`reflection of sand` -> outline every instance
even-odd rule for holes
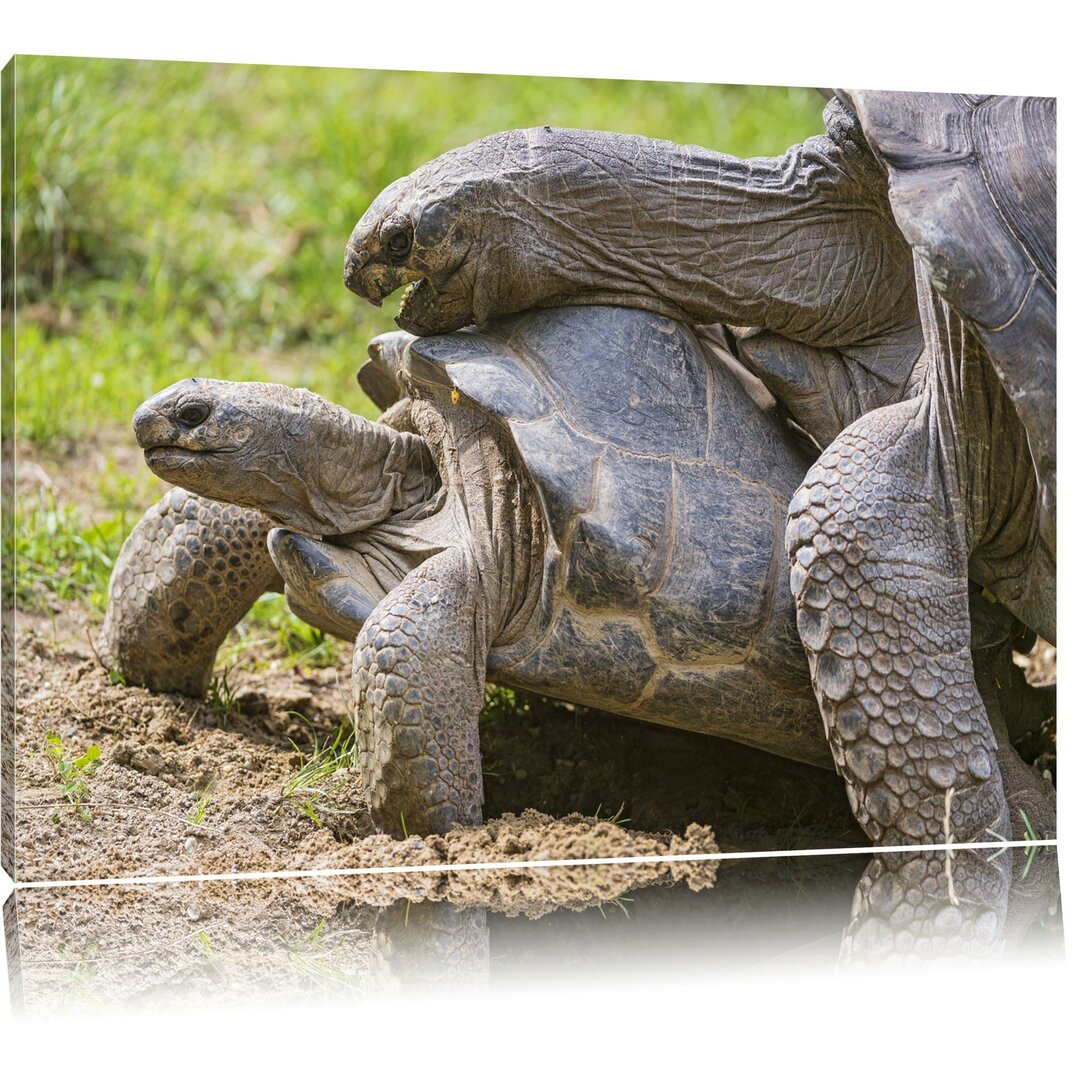
[[[1004,914],[1001,894],[972,895],[980,876],[961,867],[962,908],[938,895],[920,855],[884,867],[848,857],[435,872],[186,883],[20,889],[4,907],[12,1001],[28,1013],[58,1016],[75,1007],[247,1003],[313,996],[364,997],[467,987],[494,990],[547,977],[600,980],[654,970],[661,975],[734,975],[751,970],[832,971],[838,962],[997,959],[1061,954],[1060,917],[1046,919],[1057,886],[1053,853],[1047,851],[1037,888],[1015,883],[1009,900],[1018,918],[1009,920],[1014,941],[987,918]],[[898,904],[885,903],[880,883],[887,874],[903,874],[909,901],[921,887],[922,898],[904,918]]]
[[[556,910],[583,912],[590,908],[624,918],[632,890],[684,881],[699,891],[715,879],[717,864],[592,865],[533,870],[445,872],[141,885],[91,886],[17,890],[4,911],[14,1003],[34,1012],[61,1006],[159,1002],[172,998],[207,997],[241,1001],[254,992],[272,997],[324,992],[339,994],[392,992],[406,984],[457,986],[486,979],[489,972],[488,912],[535,921]]]

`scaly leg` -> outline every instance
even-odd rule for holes
[[[944,467],[931,420],[931,402],[924,398],[873,411],[842,432],[813,466],[791,504],[787,537],[799,631],[809,658],[812,679],[837,767],[846,782],[853,812],[868,835],[882,845],[984,841],[1010,832],[995,737],[974,677],[967,592],[967,554],[960,501]]]
[[[107,610],[98,645],[102,660],[132,683],[157,691],[201,696],[209,680],[218,648],[228,633],[264,591],[281,589],[282,583],[268,553],[266,540],[272,524],[262,513],[194,495],[175,487],[145,513],[122,547],[111,575]]]
[[[424,562],[380,602],[357,637],[353,663],[353,683],[360,765],[370,797],[372,817],[380,829],[393,834],[446,832],[453,824],[479,824],[483,799],[478,719],[483,697],[488,645],[485,614],[475,568],[465,551],[452,547]]]

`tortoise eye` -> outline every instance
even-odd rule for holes
[[[411,229],[403,228],[395,231],[388,237],[386,243],[389,254],[395,260],[403,260],[410,250],[412,243]]]
[[[211,410],[208,404],[196,402],[185,404],[178,412],[177,417],[178,422],[187,427],[193,428],[205,421]]]

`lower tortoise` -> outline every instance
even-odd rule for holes
[[[120,554],[111,583],[101,654],[128,678],[154,689],[202,693],[222,639],[263,590],[283,589],[295,614],[330,633],[354,641],[353,688],[360,762],[377,825],[388,832],[439,832],[481,819],[483,797],[478,718],[486,679],[633,717],[729,738],[822,767],[833,766],[789,592],[785,538],[790,497],[804,478],[810,455],[725,353],[681,323],[644,311],[602,306],[539,310],[444,336],[385,335],[373,342],[360,381],[386,413],[374,424],[303,389],[193,378],[173,385],[140,406],[133,423],[149,467],[176,487],[143,517]],[[984,621],[986,644],[1006,648],[1016,628],[1011,617],[993,611]],[[1019,786],[1037,788],[1017,758]],[[1013,755],[1006,735],[1000,753]]]

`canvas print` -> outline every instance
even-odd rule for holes
[[[1002,941],[1010,887],[1021,880],[1041,913],[1056,906],[1055,835],[1056,107],[1053,99],[19,57],[5,71],[5,232],[5,866],[17,880],[56,880],[925,845],[946,850],[871,860],[859,889],[866,920],[899,936],[895,889],[914,890],[918,919],[956,912],[964,930]]]

